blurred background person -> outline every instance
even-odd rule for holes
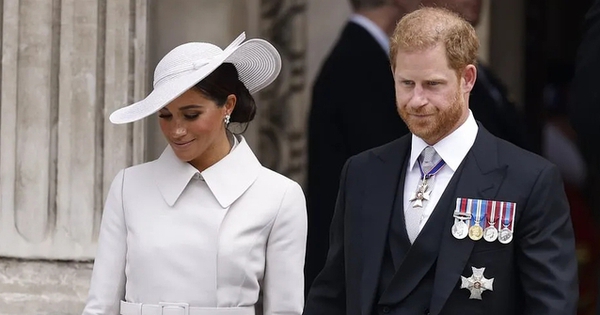
[[[595,219],[593,225],[588,222],[585,229],[581,228],[580,233],[592,234],[593,241],[589,247],[593,250],[581,252],[583,258],[589,257],[581,273],[586,272],[584,280],[589,281],[598,277],[598,227],[600,223],[600,90],[598,86],[598,75],[600,71],[600,0],[595,0],[586,14],[582,30],[582,37],[576,56],[574,74],[570,89],[569,108],[568,112],[572,128],[575,132],[575,137],[585,160],[587,171],[581,191],[589,208],[586,218],[590,216]],[[600,314],[598,283],[596,279],[596,286],[582,293],[580,305],[591,309],[585,314],[591,314],[592,307],[596,306],[596,314]]]
[[[408,129],[397,114],[394,91],[394,83],[389,61],[389,39],[399,18],[419,7],[419,0],[349,0],[354,13],[349,19],[332,50],[324,62],[313,86],[311,107],[308,119],[308,165],[307,202],[309,217],[309,228],[307,254],[305,273],[307,291],[315,277],[324,265],[328,247],[328,234],[336,198],[340,173],[344,163],[351,156],[363,151],[386,143],[408,133]]]
[[[480,60],[478,60],[477,69],[477,80],[470,96],[470,108],[475,118],[489,131],[496,136],[512,143],[522,148],[532,151],[533,149],[531,137],[528,135],[524,118],[522,114],[510,97],[510,93],[500,79]],[[482,4],[483,0],[423,0],[421,5],[428,6],[437,6],[446,8],[457,13],[474,26],[477,27],[480,21],[482,9]]]
[[[542,132],[542,155],[557,166],[564,181],[564,187],[570,207],[576,241],[578,264],[580,297],[578,307],[578,314],[591,315],[595,307],[597,291],[597,267],[599,260],[599,235],[594,223],[589,204],[585,197],[588,169],[587,164],[578,145],[577,136],[569,120],[568,113],[568,101],[570,93],[570,85],[573,78],[573,64],[554,61],[548,68],[548,82],[544,88],[543,98],[544,120]]]

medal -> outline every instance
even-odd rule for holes
[[[507,244],[511,242],[512,240],[512,232],[507,228],[503,228],[499,233],[498,240],[503,244]]]
[[[459,239],[463,239],[467,236],[468,232],[468,228],[467,224],[463,221],[457,220],[459,221],[455,221],[454,225],[452,227],[452,234],[455,238]]]
[[[484,233],[483,238],[488,242],[494,242],[498,237],[498,231],[495,225],[496,225],[496,206],[497,202],[493,201],[491,201],[491,207],[489,203],[488,204],[488,210],[490,210],[488,216],[489,220],[488,221],[488,225],[484,230],[483,235]]]
[[[419,186],[417,188],[416,192],[412,194],[409,200],[411,202],[413,202],[413,208],[422,207],[423,207],[423,202],[425,201],[429,201],[430,197],[429,185],[427,184],[428,178],[423,178]]]
[[[412,208],[422,208],[424,204],[424,201],[429,201],[431,192],[430,187],[429,180],[442,169],[445,164],[446,163],[442,160],[429,171],[425,174],[422,168],[421,163],[418,159],[417,161],[421,175],[421,181],[416,190],[411,196],[409,200],[412,204]]]
[[[468,235],[469,231],[469,227],[467,222],[469,222],[471,218],[471,206],[467,199],[463,198],[457,198],[456,209],[453,215],[455,219],[455,221],[451,229],[452,235],[457,239],[464,239]]]
[[[472,275],[468,278],[461,275],[461,289],[465,289],[469,290],[470,294],[469,299],[475,299],[482,300],[482,293],[485,291],[493,291],[493,286],[494,278],[487,279],[484,275],[485,267],[479,268],[472,267]]]
[[[470,238],[475,241],[480,240],[483,236],[483,230],[480,224],[481,220],[484,220],[485,212],[486,211],[482,211],[482,200],[469,200],[470,203],[477,202],[477,207],[475,215],[472,219],[474,221],[473,225],[469,228],[469,232],[468,233]]]
[[[513,232],[512,228],[515,211],[516,203],[505,202],[507,203],[501,202],[501,208],[502,220],[501,220],[503,228],[500,231],[498,237],[499,242],[503,244],[507,244],[511,242],[513,238]]]
[[[483,229],[478,225],[474,225],[469,228],[469,236],[472,240],[476,241],[481,239],[483,235]]]

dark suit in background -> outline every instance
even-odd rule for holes
[[[388,55],[370,33],[361,26],[350,21],[345,27],[337,43],[324,63],[313,87],[312,105],[309,117],[308,144],[308,183],[307,190],[309,227],[305,278],[307,291],[314,278],[322,268],[325,261],[328,248],[328,234],[337,194],[340,172],[346,160],[351,156],[368,149],[381,145],[408,133],[408,130],[396,111],[394,85]]]
[[[367,151],[349,159],[343,171],[339,194],[331,230],[331,246],[325,267],[314,283],[308,296],[303,315],[359,315],[382,314],[413,315],[420,314],[443,315],[485,314],[490,315],[575,315],[577,300],[577,269],[573,234],[567,201],[558,169],[547,161],[493,136],[480,125],[475,143],[455,173],[422,231],[411,246],[406,233],[403,211],[404,178],[411,149],[411,135],[406,136],[383,146]],[[455,238],[450,234],[457,197],[517,202],[514,239],[508,244]],[[469,299],[469,291],[460,288],[461,275],[470,276],[472,267],[485,267],[485,277],[494,278],[493,291],[484,292],[482,301]]]
[[[527,150],[533,150],[533,146],[531,142],[531,138],[528,134],[524,119],[514,103],[509,99],[507,89],[499,79],[494,75],[490,69],[480,63],[477,67],[478,73],[478,77],[471,93],[469,102],[471,111],[476,119],[489,131],[494,135]]]
[[[571,87],[571,96],[569,112],[572,126],[576,132],[581,151],[587,164],[588,176],[585,193],[589,205],[596,222],[596,226],[600,226],[600,88],[598,84],[600,72],[600,0],[596,0],[591,7],[586,16],[583,27],[584,32],[577,56],[574,76]],[[600,315],[600,295],[596,303],[596,313]]]
[[[590,203],[598,223],[600,224],[600,88],[599,84],[600,68],[600,0],[596,0],[587,14],[584,24],[584,34],[577,55],[575,72],[571,87],[571,96],[569,112],[572,126],[576,132],[581,149],[587,164],[590,177],[587,194],[590,198]]]

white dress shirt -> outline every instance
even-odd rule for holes
[[[468,118],[462,125],[449,135],[437,143],[433,145],[433,147],[446,164],[441,170],[427,182],[432,188],[429,201],[424,202],[423,212],[419,226],[419,232],[423,228],[430,216],[451,179],[473,145],[478,131],[478,126],[471,112],[469,112]],[[423,140],[413,134],[412,139],[411,152],[405,179],[404,194],[404,213],[413,210],[412,204],[409,200],[411,196],[416,190],[419,184],[421,175],[417,161],[422,151],[428,144]]]
[[[301,314],[304,302],[304,283],[303,272],[307,226],[305,199],[301,187],[295,182],[262,166],[241,136],[230,153],[215,164],[200,173],[193,166],[178,159],[169,146],[157,160],[122,170],[112,183],[104,210],[88,301],[82,314],[119,314],[120,299],[135,303],[158,304],[162,302],[175,303],[188,303],[190,307],[206,308],[212,314],[219,314],[218,309],[250,309],[251,314],[262,290],[264,314]]]
[[[350,17],[350,21],[351,21],[359,25],[365,29],[378,43],[387,55],[389,55],[390,42],[389,37],[383,30],[372,21],[366,17],[362,15],[358,14],[354,14]]]

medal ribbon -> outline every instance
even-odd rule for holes
[[[467,210],[468,199],[464,198],[457,198],[457,210],[454,214],[454,217],[460,220],[468,220],[471,218],[470,211],[468,213]]]
[[[476,223],[480,226],[486,225],[485,224],[485,222],[481,223],[485,219],[487,208],[487,202],[482,202],[482,200],[478,199],[474,200],[468,200],[472,203],[475,203],[476,201],[477,207],[475,216],[472,216],[471,220],[471,224],[472,226],[476,225]]]
[[[503,227],[511,229],[510,226],[512,222],[512,218],[511,220],[512,214],[511,215],[512,209],[512,203],[508,202],[505,202],[504,204],[503,215]]]
[[[430,178],[436,174],[442,169],[445,164],[444,160],[440,160],[427,174],[424,173],[420,160],[417,160],[419,167],[419,168],[421,175],[421,180]]]
[[[515,214],[516,212],[516,203],[512,202],[510,202],[509,205],[509,222],[507,225],[508,228],[512,231],[514,231],[514,226],[513,228]]]
[[[495,201],[488,200],[486,203],[486,212],[487,216],[489,219],[489,221],[486,221],[486,227],[491,226],[496,226],[495,221],[497,221],[496,216],[497,207],[496,209],[497,202]]]

